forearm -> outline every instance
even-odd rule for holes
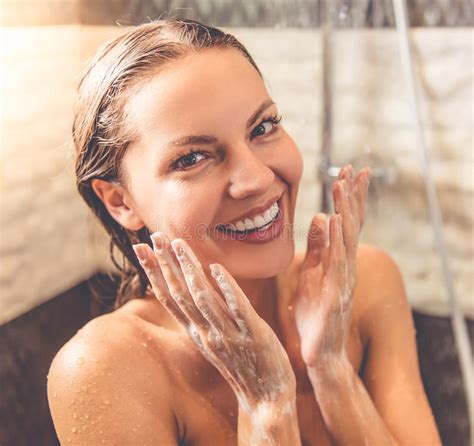
[[[238,432],[238,446],[272,446],[301,445],[296,406],[296,398],[281,402],[276,403],[262,402],[251,406],[239,404]]]
[[[335,445],[375,445],[380,446],[384,445],[393,446],[397,444],[389,432],[359,377],[354,371],[351,364],[347,361],[334,361],[323,370],[308,369],[308,373],[327,429],[330,434]]]

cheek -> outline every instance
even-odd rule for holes
[[[282,148],[280,152],[278,163],[279,170],[288,184],[294,187],[299,185],[303,172],[303,159],[299,149],[291,137],[287,136],[282,144]]]
[[[214,182],[202,181],[199,186],[195,183],[190,183],[186,185],[180,184],[169,184],[163,191],[163,195],[167,200],[160,200],[157,213],[160,213],[161,227],[170,237],[177,238],[183,238],[189,241],[191,239],[206,239],[206,231],[213,219],[216,211],[215,207],[219,204],[220,198],[216,195],[218,189]]]

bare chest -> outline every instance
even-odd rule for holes
[[[179,403],[175,409],[180,424],[179,429],[183,440],[183,444],[187,446],[202,446],[211,444],[220,445],[237,445],[238,404],[233,391],[217,370],[204,362],[193,367],[189,367],[190,361],[185,368],[176,367],[177,384],[179,388],[176,393]],[[298,358],[294,358],[289,354],[297,380],[297,406],[299,427],[303,446],[322,446],[331,444],[313,389],[305,371],[300,368]],[[359,371],[363,362],[364,348],[355,328],[350,333],[347,344],[347,350],[349,358],[355,370]]]

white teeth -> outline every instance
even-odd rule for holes
[[[272,218],[275,218],[278,213],[278,211],[279,209],[277,204],[275,203],[270,209],[270,214]]]
[[[254,229],[255,227],[255,225],[252,219],[246,218],[244,221],[245,227],[247,230]]]
[[[237,230],[241,231],[245,231],[246,228],[244,223],[241,221],[237,221],[239,222],[236,222],[235,226],[237,229]]]
[[[265,225],[266,223],[266,222],[263,216],[258,216],[254,218],[254,222],[256,226],[257,227],[261,227]]]
[[[242,231],[251,230],[256,228],[260,228],[266,225],[272,221],[277,215],[279,210],[278,204],[275,202],[272,206],[263,213],[256,216],[252,219],[248,218],[238,221],[233,224],[226,225],[226,229]]]

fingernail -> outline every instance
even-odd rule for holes
[[[209,266],[211,273],[212,276],[216,278],[221,277],[222,275],[222,273],[218,264],[210,264]]]
[[[136,245],[132,245],[132,247],[136,255],[140,262],[144,261],[146,258],[146,251],[144,246],[140,244],[134,244]]]
[[[173,250],[178,258],[182,258],[186,252],[186,250],[184,244],[181,239],[173,239],[175,240],[171,241],[171,246]]]
[[[162,236],[160,231],[158,231],[150,235],[153,245],[154,249],[159,253],[161,253],[162,252],[163,242]]]

